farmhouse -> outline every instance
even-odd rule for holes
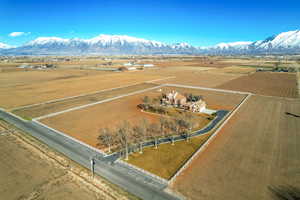
[[[166,97],[162,99],[163,103],[167,105],[173,105],[178,106],[185,105],[187,101],[187,98],[184,96],[175,91],[171,91],[173,92],[167,94],[167,95],[164,96]]]
[[[206,105],[205,101],[201,98],[199,98],[195,100],[189,99],[185,96],[175,91],[172,91],[171,93],[161,95],[164,97],[161,100],[161,104],[164,105],[170,105],[188,110],[192,112],[202,112],[206,109]]]

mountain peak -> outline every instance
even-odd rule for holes
[[[281,33],[277,35],[261,40],[253,42],[248,41],[244,41],[224,43],[220,43],[214,46],[208,47],[195,47],[187,43],[181,42],[183,43],[168,44],[156,41],[124,35],[113,35],[101,34],[93,38],[87,39],[83,39],[77,38],[67,39],[56,37],[40,37],[33,40],[20,47],[10,49],[12,46],[0,43],[1,54],[24,54],[35,55],[40,54],[45,55],[49,54],[56,55],[97,54],[242,54],[289,53],[300,53],[300,30],[295,30]]]
[[[49,43],[62,42],[60,43],[67,42],[69,41],[69,39],[65,39],[57,37],[39,37],[27,43],[26,45],[43,45]]]

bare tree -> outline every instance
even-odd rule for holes
[[[178,127],[175,121],[176,120],[168,120],[168,125],[167,125],[170,132],[171,142],[173,146],[174,144],[174,138],[178,131],[178,129],[177,131]]]
[[[107,128],[101,128],[99,131],[100,134],[97,139],[98,139],[99,142],[107,146],[108,147],[108,151],[110,154],[111,150],[111,146],[113,142],[113,134],[111,130]]]
[[[186,138],[188,142],[189,140],[189,139],[192,134],[192,129],[194,128],[195,124],[194,118],[195,119],[194,115],[189,112],[187,112],[184,116],[184,118],[186,122],[186,129],[187,127]]]
[[[189,126],[188,122],[181,117],[177,118],[175,120],[177,127],[177,133],[186,137],[187,139],[187,131]]]
[[[151,100],[148,96],[144,96],[144,98],[142,100],[144,104],[150,104]]]
[[[149,126],[149,122],[144,118],[143,118],[140,123],[140,125],[136,126],[133,127],[133,134],[135,138],[135,142],[138,143],[139,143],[139,147],[140,153],[143,153],[143,142],[144,142],[147,135],[147,130]]]
[[[118,128],[117,132],[117,136],[120,143],[123,149],[125,149],[125,160],[128,160],[129,148],[131,131],[131,126],[128,121],[124,121],[122,125]]]
[[[150,125],[148,129],[148,133],[149,133],[151,138],[153,138],[155,142],[155,147],[157,150],[158,144],[158,140],[160,133],[159,135],[160,131],[160,128],[158,124],[157,123],[154,123],[150,124]]]
[[[160,132],[163,137],[165,137],[167,135],[166,131],[168,127],[168,120],[166,118],[162,117],[160,117],[159,120]]]

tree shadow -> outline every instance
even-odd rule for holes
[[[273,199],[276,200],[300,200],[300,188],[288,185],[283,186],[283,185],[281,186],[269,186],[268,188],[272,194]]]
[[[289,112],[285,112],[286,115],[289,115],[294,117],[298,117],[299,119],[300,115],[297,115]]]

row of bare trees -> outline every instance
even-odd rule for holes
[[[168,138],[174,146],[175,135],[184,135],[187,141],[189,140],[190,136],[195,125],[194,121],[194,116],[190,113],[186,113],[180,116],[174,118],[168,117],[160,117],[158,123],[151,123],[146,119],[142,119],[138,125],[131,125],[128,121],[124,121],[118,126],[114,129],[106,128],[100,128],[99,133],[98,141],[100,145],[107,147],[109,154],[112,150],[114,151],[118,151],[125,157],[126,161],[130,152],[136,151],[143,152],[144,143],[148,141],[153,141],[154,146],[157,150],[159,144],[159,140],[163,138]]]

